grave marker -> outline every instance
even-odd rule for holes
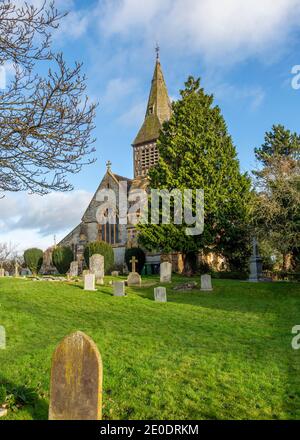
[[[102,382],[103,372],[101,356],[97,347],[93,340],[80,331],[65,337],[55,350],[52,360],[50,391],[50,397],[49,420],[101,420],[102,414]]]

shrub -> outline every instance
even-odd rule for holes
[[[31,271],[35,276],[40,270],[42,266],[43,262],[43,251],[39,249],[35,248],[31,248],[33,249],[29,249],[24,252],[24,260],[26,265]]]
[[[4,404],[6,400],[7,395],[7,391],[5,386],[4,385],[0,385],[0,406]]]
[[[125,254],[125,259],[127,266],[130,271],[132,271],[132,265],[130,262],[132,258],[132,257],[136,257],[136,258],[138,262],[136,266],[136,269],[139,274],[141,274],[143,270],[145,264],[146,258],[144,251],[140,248],[129,248],[131,249],[126,249]]]
[[[66,247],[57,247],[53,250],[52,259],[54,265],[60,274],[64,274],[67,273],[70,267],[71,262],[74,261],[74,255],[72,250],[70,247],[64,246]]]
[[[103,256],[104,258],[104,269],[106,274],[110,273],[114,266],[114,254],[112,246],[105,242],[101,241],[95,241],[97,242],[92,242],[87,245],[84,252],[84,256],[86,264],[89,268],[89,258],[93,255],[98,254]]]
[[[243,280],[248,280],[249,278],[249,274],[246,272],[231,271],[227,271],[225,272],[214,272],[212,273],[212,277],[216,279]]]

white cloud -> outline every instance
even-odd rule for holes
[[[116,34],[123,37],[137,40],[140,38],[155,43],[157,38],[162,46],[187,53],[200,53],[209,61],[213,61],[217,64],[226,60],[230,63],[236,62],[252,56],[273,55],[278,53],[289,40],[293,31],[300,27],[300,0],[163,0],[148,0],[144,2],[137,0],[111,0],[104,2],[100,2],[99,11],[100,27],[105,35],[112,36]]]
[[[133,105],[132,107],[125,111],[125,113],[118,118],[118,120],[122,125],[129,126],[139,127],[142,123],[145,116],[147,102],[143,101]]]
[[[44,244],[46,247],[52,244],[54,234],[61,238],[79,223],[81,218],[91,199],[92,195],[88,192],[79,190],[69,193],[53,193],[43,197],[35,195],[29,195],[22,193],[14,195],[8,194],[6,198],[0,200],[0,242],[4,242],[11,241],[15,243],[19,243],[21,249],[31,246],[40,245]]]
[[[136,84],[137,84],[136,80],[131,78],[127,79],[121,78],[112,78],[108,83],[105,91],[101,100],[101,104],[104,104],[106,108],[112,109],[112,107],[119,106],[121,100],[132,94],[136,88]]]

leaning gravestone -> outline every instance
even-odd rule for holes
[[[0,268],[0,277],[4,277],[5,275],[5,270],[2,268]]]
[[[172,264],[168,262],[162,262],[160,266],[160,282],[163,283],[167,283],[171,282],[172,278]]]
[[[213,291],[212,284],[211,275],[202,275],[201,278],[201,291]]]
[[[76,332],[65,338],[63,340],[55,350],[52,361],[50,391],[50,397],[49,420],[101,420],[102,414],[102,384],[103,372],[101,356],[97,347],[91,338],[81,332]]]
[[[99,282],[104,276],[104,258],[102,255],[98,254],[94,254],[94,255],[90,257],[89,262],[89,266],[90,272],[94,274],[96,279],[96,283],[99,279]]]
[[[78,275],[78,261],[74,261],[72,262],[71,263],[69,273],[70,277],[77,277]]]
[[[114,282],[113,284],[114,292],[114,296],[120,297],[124,297],[125,295],[125,283],[123,282]]]
[[[84,290],[87,291],[96,291],[95,286],[95,275],[93,274],[88,274],[84,276]]]
[[[158,287],[154,289],[154,297],[156,302],[167,302],[167,295],[166,288],[164,287]]]

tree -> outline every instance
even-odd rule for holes
[[[256,156],[262,168],[253,172],[255,177],[255,184],[257,195],[254,201],[253,212],[253,222],[257,235],[262,239],[269,242],[275,252],[280,252],[282,256],[282,269],[287,271],[293,254],[295,259],[299,253],[300,231],[300,136],[291,132],[280,125],[272,127],[272,132],[266,133],[265,142],[261,148],[255,150]]]
[[[29,249],[24,252],[24,260],[26,265],[34,275],[38,274],[42,266],[43,260],[43,251],[39,249],[35,248],[31,248],[33,249]]]
[[[203,234],[196,236],[187,236],[185,232],[186,224],[179,225],[175,224],[143,225],[139,226],[140,233],[139,237],[140,243],[148,249],[157,250],[164,252],[179,251],[183,253],[186,260],[188,255],[192,256],[201,250],[205,253],[213,251],[230,255],[234,250],[247,255],[248,240],[247,233],[248,206],[251,195],[250,190],[251,182],[247,175],[241,174],[236,151],[219,108],[213,105],[213,96],[207,95],[200,86],[200,81],[190,77],[185,85],[185,89],[181,91],[181,99],[173,104],[173,113],[171,119],[164,124],[157,144],[160,155],[159,164],[150,171],[150,188],[174,190],[178,188],[181,192],[185,189],[203,189],[205,198],[205,224]],[[195,200],[193,206],[193,214],[196,215]]]
[[[94,162],[89,156],[94,151],[92,135],[95,105],[88,102],[88,98],[84,96],[86,88],[86,77],[81,73],[82,65],[77,63],[71,68],[66,65],[62,54],[51,51],[51,31],[57,27],[64,16],[58,13],[53,3],[46,1],[40,7],[25,3],[21,5],[10,0],[0,2],[0,32],[1,36],[0,53],[0,67],[12,66],[13,77],[8,83],[6,89],[0,91],[0,192],[26,190],[33,193],[45,194],[53,190],[66,191],[73,188],[67,180],[67,175],[79,172],[83,165]],[[50,70],[43,76],[37,72],[46,68]]]
[[[16,257],[17,249],[17,245],[13,244],[10,242],[8,243],[0,243],[0,268],[3,268],[4,263],[7,263],[9,259],[10,260]]]
[[[64,247],[57,246],[53,251],[52,256],[52,260],[54,265],[60,274],[66,274],[70,267],[72,261],[73,263],[74,257],[74,256],[73,252],[71,248],[66,246]]]

